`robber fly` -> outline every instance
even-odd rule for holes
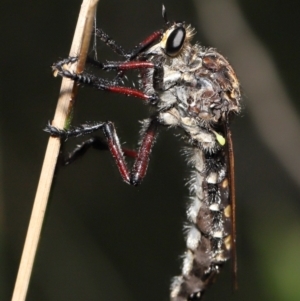
[[[181,275],[172,280],[170,297],[172,301],[200,300],[204,292],[213,281],[223,265],[235,251],[235,204],[234,167],[232,143],[229,125],[232,116],[239,113],[241,109],[240,102],[241,97],[239,83],[233,69],[226,59],[213,48],[206,48],[191,42],[195,30],[183,22],[171,22],[167,20],[165,8],[163,7],[163,17],[165,21],[165,28],[153,33],[130,51],[126,51],[100,29],[96,29],[96,35],[124,60],[102,63],[94,59],[88,59],[89,63],[103,70],[116,72],[115,80],[107,80],[85,72],[77,74],[69,70],[69,66],[77,61],[77,57],[69,57],[52,65],[55,74],[72,79],[79,84],[93,87],[100,90],[136,97],[155,108],[155,113],[143,122],[138,152],[122,149],[114,124],[110,122],[91,122],[67,129],[59,129],[49,125],[46,129],[51,135],[64,139],[89,134],[101,129],[104,133],[105,141],[93,137],[76,147],[67,160],[68,164],[92,145],[102,149],[109,149],[125,182],[132,185],[140,184],[146,173],[150,154],[157,135],[158,127],[179,127],[187,145],[185,152],[192,171],[189,182],[190,192],[190,202],[187,209],[188,224],[185,228],[187,249],[184,255]],[[122,79],[128,70],[139,70],[139,89],[124,86]],[[127,166],[125,156],[135,157],[131,171]]]

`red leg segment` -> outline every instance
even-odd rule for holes
[[[129,59],[131,60],[133,59],[150,46],[156,41],[161,38],[162,34],[162,31],[156,31],[149,36],[133,49],[129,55]]]
[[[119,140],[116,134],[115,129],[112,123],[107,123],[103,130],[107,139],[109,149],[113,157],[114,158],[120,173],[124,181],[129,184],[130,182],[130,176],[128,168],[121,148]]]
[[[113,62],[103,63],[102,65],[102,69],[105,70],[120,70],[124,71],[126,70],[141,69],[154,68],[155,66],[154,64],[150,62],[140,61],[127,61],[125,62]]]
[[[150,96],[138,90],[130,88],[118,86],[108,86],[104,88],[104,90],[120,94],[123,94],[127,96],[131,96],[150,101],[155,100],[155,96],[151,95]]]
[[[106,137],[109,149],[113,156],[118,167],[120,173],[124,181],[129,184],[133,185],[137,185],[141,182],[144,177],[146,173],[149,161],[150,154],[155,140],[157,129],[158,123],[156,119],[151,120],[144,133],[142,139],[141,145],[139,149],[131,172],[129,170],[126,163],[123,152],[121,148],[119,140],[114,127],[113,123],[109,122],[104,125],[103,130]]]
[[[124,57],[129,60],[133,59],[137,56],[144,50],[156,41],[162,36],[162,31],[156,31],[154,32],[140,43],[136,46],[130,51],[126,52],[123,47],[119,45],[101,29],[97,29],[96,32],[97,37],[98,37],[116,53]]]

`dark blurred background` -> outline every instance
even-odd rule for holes
[[[242,115],[236,118],[232,126],[236,158],[239,290],[233,294],[230,263],[223,269],[216,282],[207,293],[205,300],[247,300],[300,301],[300,201],[300,130],[299,121],[300,107],[298,99],[300,92],[299,76],[300,60],[299,18],[300,6],[299,1],[203,0],[188,1],[164,0],[169,19],[184,20],[197,28],[196,40],[203,45],[216,47],[230,60],[240,78],[243,91],[244,107]],[[67,168],[61,168],[56,177],[39,246],[27,299],[31,301],[99,300],[142,301],[168,301],[170,278],[180,273],[181,258],[185,245],[182,232],[188,190],[185,184],[189,175],[184,159],[180,154],[181,143],[172,130],[162,130],[154,149],[147,177],[139,188],[134,188],[123,183],[109,154],[91,151],[83,158]],[[52,76],[50,64],[68,55],[81,1],[3,1],[1,6],[1,38],[0,123],[0,175],[1,179],[0,202],[0,265],[0,300],[10,300],[14,285],[48,137],[42,130],[46,123],[53,118],[61,80]],[[128,50],[153,31],[162,27],[161,1],[132,1],[101,0],[98,6],[97,24]],[[82,87],[76,106],[73,125],[89,120],[113,120],[123,141],[128,147],[135,148],[140,125],[138,121],[148,116],[148,110],[140,100],[106,94]],[[106,46],[98,41],[98,55],[105,59],[117,59]],[[78,142],[69,140],[66,146],[67,151]]]

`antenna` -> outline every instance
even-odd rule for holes
[[[163,3],[162,5],[162,16],[166,23],[167,25],[169,22],[167,18],[166,8],[165,7]]]

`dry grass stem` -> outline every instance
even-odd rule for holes
[[[13,294],[12,301],[25,301],[33,265],[39,240],[52,182],[56,164],[60,148],[60,139],[50,137],[47,148],[42,169],[30,220],[21,260]],[[83,70],[89,46],[93,24],[94,17],[98,0],[83,0],[73,40],[70,52],[70,56],[79,56],[78,63],[72,66],[78,73]],[[66,121],[69,117],[76,93],[76,86],[73,81],[63,78],[60,93],[53,123],[57,127],[62,129],[65,125]]]

